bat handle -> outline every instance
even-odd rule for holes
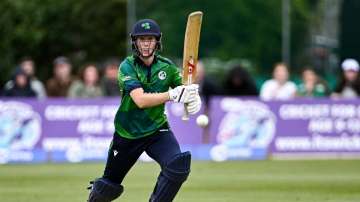
[[[189,119],[189,111],[188,113],[187,106],[189,104],[184,104],[184,113],[182,117],[183,122],[184,121],[188,121]]]
[[[191,85],[193,82],[193,71],[195,67],[193,58],[191,57],[188,63],[188,76],[187,80],[186,85]],[[183,122],[184,121],[188,121],[189,119],[189,113],[187,109],[187,105],[189,104],[185,103],[184,106],[184,113],[182,117]]]

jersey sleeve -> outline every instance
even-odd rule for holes
[[[172,74],[173,78],[170,86],[172,88],[174,88],[180,85],[182,85],[182,78],[181,69],[174,65],[171,65],[172,70]]]
[[[129,94],[132,90],[137,88],[141,88],[142,86],[134,69],[131,64],[130,64],[126,61],[125,61],[120,64],[118,75],[119,86],[121,90],[124,94]]]

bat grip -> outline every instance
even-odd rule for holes
[[[193,70],[195,67],[194,62],[195,61],[191,58],[188,63],[188,76],[187,80],[186,85],[188,85],[192,84],[193,80]],[[188,121],[189,119],[189,113],[187,109],[187,105],[189,104],[185,103],[184,106],[184,112],[182,118],[183,121]]]

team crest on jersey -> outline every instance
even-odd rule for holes
[[[167,76],[165,71],[161,71],[158,73],[158,77],[161,81],[162,80],[166,79],[166,75]]]
[[[124,82],[132,79],[131,78],[130,76],[129,76],[125,76],[123,79]]]

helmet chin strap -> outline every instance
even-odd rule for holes
[[[147,59],[151,57],[155,54],[155,49],[152,49],[152,51],[148,56],[144,56],[141,49],[139,49],[139,56],[145,59]]]

